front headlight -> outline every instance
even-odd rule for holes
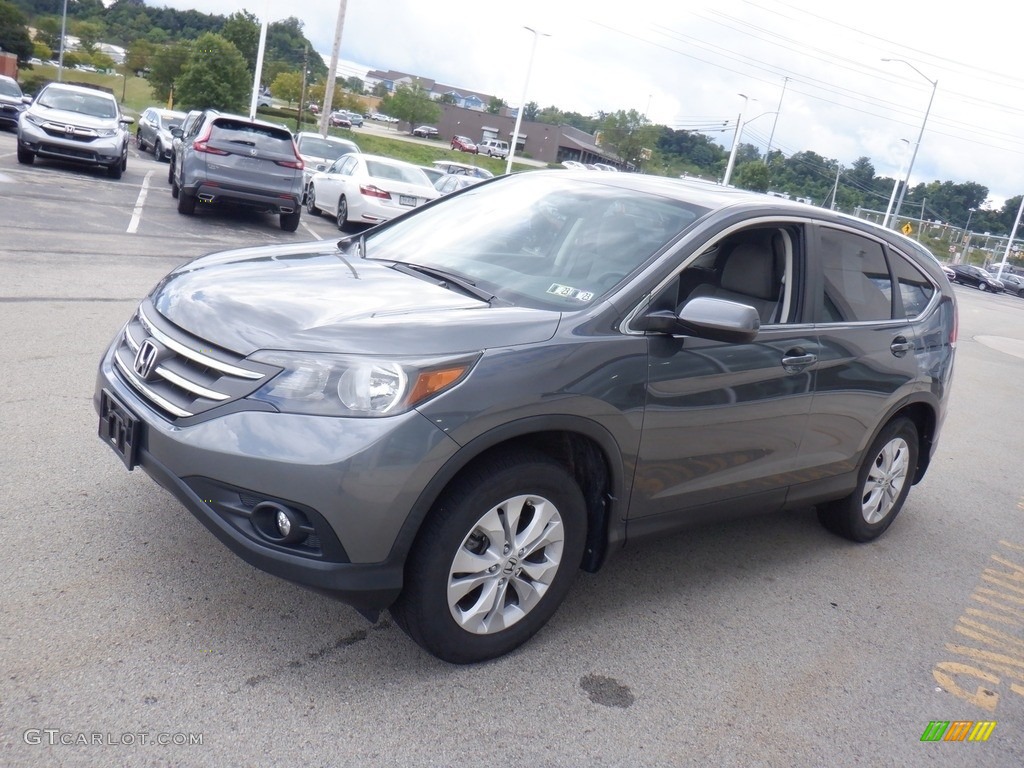
[[[270,351],[260,351],[249,356],[250,360],[279,367],[284,369],[249,397],[270,403],[284,412],[323,415],[362,417],[378,417],[399,414],[454,386],[463,380],[478,359],[479,355],[439,358],[394,359],[364,356]]]
[[[106,128],[104,129],[96,129],[97,136],[103,138],[116,136],[118,132],[118,128]]]

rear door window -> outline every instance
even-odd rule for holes
[[[823,282],[822,311],[824,322],[856,322],[889,320],[893,318],[893,284],[881,244],[855,233],[826,227],[819,229],[820,260]]]
[[[210,137],[210,143],[219,148],[224,149],[240,154],[286,156],[293,156],[291,135],[286,131],[277,128],[228,119],[219,119],[213,124]]]

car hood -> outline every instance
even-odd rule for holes
[[[537,343],[553,337],[561,313],[521,307],[493,306],[458,291],[394,270],[389,263],[346,256],[331,243],[307,243],[236,250],[203,257],[174,270],[155,288],[150,297],[159,314],[198,338],[245,355],[261,349],[368,354],[427,356],[479,351],[491,347]]]
[[[99,130],[104,130],[119,127],[119,122],[117,118],[98,117],[77,112],[46,107],[36,104],[30,107],[31,113],[40,119],[61,124],[67,124]]]

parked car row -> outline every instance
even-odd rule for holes
[[[968,264],[955,264],[950,267],[954,274],[952,282],[977,288],[982,291],[990,291],[996,294],[1005,290],[1004,284],[983,268]]]

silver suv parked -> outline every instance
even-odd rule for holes
[[[348,239],[236,250],[201,258],[171,272],[145,299],[101,359],[95,395],[100,434],[129,469],[140,467],[175,496],[235,553],[257,567],[348,601],[373,619],[386,607],[412,639],[442,659],[462,663],[491,658],[521,645],[552,616],[580,568],[593,572],[628,541],[661,536],[701,520],[814,505],[825,528],[858,543],[876,539],[893,522],[936,451],[948,401],[956,339],[956,299],[936,260],[915,241],[852,217],[776,198],[651,176],[558,170],[487,179]]]
[[[125,126],[134,122],[132,117],[123,115],[113,94],[106,90],[63,83],[50,83],[43,87],[28,108],[19,117],[17,137],[17,160],[23,164],[32,164],[36,157],[88,165],[105,167],[112,178],[119,179],[127,167],[127,154],[129,134]]]
[[[180,214],[194,214],[197,202],[209,204],[232,204],[280,215],[280,227],[286,231],[296,231],[300,220],[302,201],[304,164],[289,130],[282,126],[241,116],[206,110],[191,126],[187,135],[175,128],[171,133],[182,138],[180,145],[176,145],[171,178],[171,195],[177,199]]]

